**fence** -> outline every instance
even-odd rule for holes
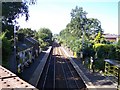
[[[120,88],[120,61],[113,60],[105,59],[105,73],[107,76],[112,75],[112,76],[116,76],[118,80],[118,88]]]

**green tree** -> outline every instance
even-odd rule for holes
[[[20,30],[16,33],[20,34],[18,33],[23,33],[26,37],[29,36],[33,37],[34,35],[34,31],[30,29],[32,28],[20,28],[22,29],[18,29]]]
[[[46,28],[40,28],[35,35],[35,36],[39,41],[41,47],[44,48],[52,44],[52,33],[50,29]]]
[[[82,38],[81,37],[83,36],[83,31],[85,35],[88,39],[89,39],[95,35],[100,31],[100,32],[104,32],[102,30],[100,21],[97,19],[91,18],[87,18],[87,12],[82,9],[84,8],[80,7],[78,9],[77,5],[75,9],[72,9],[71,14],[71,18],[72,16],[71,21],[68,25],[69,31],[71,32],[78,37]]]
[[[29,16],[28,11],[28,7],[26,3],[27,2],[3,2],[2,5],[2,12],[3,20],[2,20],[4,24],[9,24],[16,23],[16,20],[15,19],[20,17],[20,14],[23,15],[27,16],[26,17],[26,19],[27,21]]]
[[[27,18],[24,20],[28,20],[29,16],[28,5],[29,3],[34,4],[33,2],[36,2],[33,0],[29,0],[31,1],[26,0],[22,2],[2,2],[2,18],[3,16],[2,21],[2,31],[6,33],[3,37],[2,40],[2,49],[3,63],[6,63],[6,61],[4,60],[8,59],[9,56],[11,52],[13,43],[14,29],[14,25],[19,23],[16,21],[16,19],[22,17],[20,16],[24,16]],[[1,34],[0,36],[2,37]]]
[[[118,42],[116,46],[116,59],[120,61],[120,39],[119,37]]]
[[[101,33],[100,31],[96,36],[94,40],[95,43],[103,43],[105,40],[102,34]]]
[[[101,27],[101,24],[99,20],[94,18],[87,18],[87,14],[89,14],[85,11],[84,11],[82,7],[80,7],[76,6],[74,10],[73,8],[70,14],[71,14],[71,21],[67,24],[65,29],[60,32],[60,34],[59,34],[63,42],[63,44],[64,42],[66,46],[70,47],[73,51],[80,52],[80,50],[82,50],[88,47],[91,42],[93,43],[93,41],[95,37],[99,32],[102,33],[103,33],[103,31]]]
[[[46,28],[40,28],[38,32],[38,36],[44,40],[45,41],[51,42],[52,38],[52,31],[51,33],[50,29]]]
[[[8,60],[7,60],[12,50],[11,49],[11,41],[6,38],[8,37],[5,37],[6,32],[2,32],[0,35],[0,41],[2,41],[2,43],[0,43],[0,50],[2,46],[2,54],[3,62],[3,66],[7,66],[8,64],[7,65]],[[3,45],[4,45],[4,46],[3,47]]]
[[[116,44],[120,46],[120,38],[118,38],[118,43]]]

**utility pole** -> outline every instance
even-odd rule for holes
[[[84,21],[83,21],[81,22],[80,23],[81,27],[82,25],[82,35],[83,33],[82,38],[82,48],[81,57],[82,55],[81,59],[82,57],[82,62],[84,65],[83,54],[84,42],[84,37],[85,35],[84,28],[85,30],[84,25]],[[80,15],[80,18],[83,18],[85,20],[86,19],[86,15]]]

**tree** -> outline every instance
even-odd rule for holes
[[[79,38],[80,36],[80,39],[83,34],[83,32],[84,32],[88,39],[92,36],[90,35],[94,35],[92,34],[96,35],[99,31],[102,32],[101,24],[99,20],[97,19],[91,18],[87,18],[87,12],[83,10],[82,6],[81,8],[80,6],[79,9],[77,5],[75,9],[72,9],[71,14],[71,18],[72,16],[71,21],[68,25],[69,27],[69,31],[71,28],[71,30],[76,36],[77,34]]]
[[[82,52],[83,56],[84,60],[83,58],[84,61],[86,57],[87,58],[93,57],[94,59],[95,53],[93,46],[95,41],[98,42],[99,42],[99,38],[97,37],[100,37],[100,42],[104,43],[104,38],[102,37],[103,31],[102,26],[101,28],[101,23],[98,19],[94,18],[87,18],[87,14],[89,14],[85,11],[84,11],[82,7],[78,7],[76,6],[74,10],[73,8],[70,14],[71,14],[71,20],[66,26],[66,28],[59,33],[59,39],[64,45],[68,47],[73,51],[77,53],[79,57],[81,50],[83,53]]]
[[[119,36],[118,42],[116,46],[116,59],[120,61],[120,38]]]
[[[2,46],[2,54],[3,62],[3,66],[4,66],[8,65],[6,63],[9,56],[12,50],[11,49],[11,41],[6,38],[8,37],[5,37],[6,32],[2,32],[0,35],[0,41],[2,41],[2,43],[0,43],[0,50]],[[3,47],[3,45],[4,45],[4,46]]]
[[[51,33],[50,29],[46,28],[40,28],[38,32],[39,35],[37,35],[45,41],[51,42],[52,38],[52,31]]]
[[[2,31],[4,31],[5,33],[6,29],[9,30],[9,38],[11,34],[12,39],[13,37],[13,33],[14,25],[19,23],[16,21],[16,19],[22,17],[20,16],[25,16],[26,17],[25,20],[27,21],[29,17],[28,3],[29,4],[35,4],[36,1],[34,0],[25,0],[22,2],[2,2],[2,17],[3,15],[2,22]]]
[[[5,59],[9,59],[8,58],[11,52],[13,43],[12,40],[13,42],[14,32],[14,25],[19,23],[15,20],[18,18],[20,18],[20,16],[24,16],[27,18],[24,20],[28,20],[29,16],[28,6],[28,2],[32,3],[30,4],[35,4],[32,2],[36,2],[33,0],[29,0],[31,1],[25,0],[22,2],[2,2],[2,18],[3,16],[2,21],[2,31],[6,33],[6,34],[2,36],[2,35],[1,33],[0,37],[2,37],[2,54],[4,59]],[[3,64],[4,62],[4,61],[3,59]]]
[[[120,39],[119,37],[117,45],[120,46]]]
[[[29,16],[28,11],[28,6],[26,2],[3,2],[2,5],[2,13],[3,19],[2,20],[3,24],[6,24],[4,25],[9,24],[18,23],[15,21],[17,20],[15,19],[20,17],[21,14],[21,16],[25,15],[27,21]]]
[[[34,31],[30,29],[32,28],[20,28],[22,29],[18,29],[20,30],[16,33],[20,34],[18,33],[23,33],[26,37],[29,36],[33,37],[34,35]]]
[[[104,40],[104,38],[102,34],[101,33],[100,31],[96,36],[94,40],[95,43],[102,43]]]
[[[40,44],[41,48],[46,48],[44,47],[48,46],[52,44],[52,31],[51,33],[50,29],[46,28],[40,28],[35,34],[35,36],[38,40]]]

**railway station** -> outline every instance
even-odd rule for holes
[[[1,83],[1,88],[10,88],[13,90],[16,88],[29,88],[33,90],[50,89],[60,89],[85,90],[117,90],[117,83],[112,82],[109,78],[106,77],[96,73],[92,73],[90,72],[82,66],[83,65],[79,63],[77,59],[76,61],[74,57],[69,51],[70,50],[65,50],[65,48],[61,46],[57,43],[56,42],[50,47],[49,47],[47,51],[44,51],[45,54],[44,55],[40,61],[38,57],[38,59],[39,63],[31,74],[33,75],[28,75],[30,73],[24,73],[25,72],[30,72],[29,68],[30,69],[32,70],[32,66],[24,69],[24,71],[20,73],[26,74],[31,77],[28,79],[24,79],[26,78],[24,74],[23,77],[18,77],[17,75],[6,69],[1,66],[0,71],[1,69],[1,77],[0,75]]]
[[[119,13],[120,2],[115,2],[118,0],[110,0],[113,2],[102,2],[98,0],[97,2],[91,2],[95,0],[90,0],[90,3],[83,0],[1,0],[0,3],[0,65],[0,90],[120,90],[120,32],[116,31],[119,30],[117,17],[120,16]]]

